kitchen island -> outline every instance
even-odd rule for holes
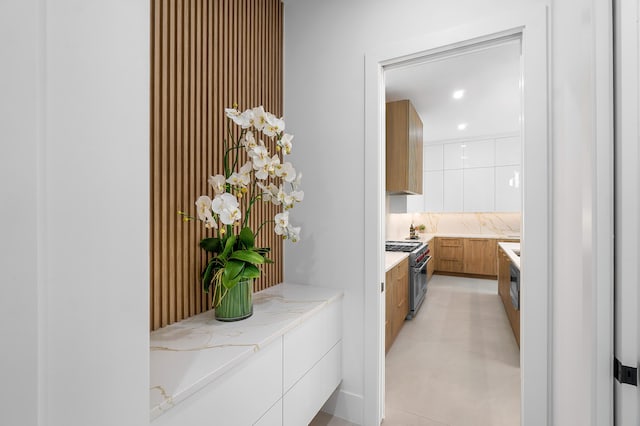
[[[497,261],[498,275],[498,292],[503,304],[517,343],[519,347],[520,341],[520,282],[519,278],[520,264],[520,244],[500,242],[498,245],[498,257]]]

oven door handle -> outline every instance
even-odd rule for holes
[[[415,266],[413,269],[417,271],[421,271],[426,267],[428,263],[431,260],[431,256],[427,256],[425,261],[419,265]]]

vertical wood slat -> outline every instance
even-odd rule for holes
[[[151,210],[150,237],[150,322],[152,331],[210,308],[211,295],[203,294],[199,278],[207,257],[198,246],[199,239],[207,235],[198,221],[183,223],[176,210],[195,214],[194,203],[198,196],[209,192],[207,176],[222,172],[223,140],[226,136],[225,108],[237,102],[242,109],[260,105],[277,115],[282,116],[283,104],[282,81],[283,39],[282,4],[280,0],[151,0],[151,77],[150,82],[151,104],[150,135]],[[265,226],[257,238],[258,245],[271,247],[274,264],[263,267],[263,276],[254,283],[254,290],[261,290],[282,281],[283,241],[275,235],[271,226]],[[280,209],[268,203],[256,203],[249,224],[255,230],[264,220],[271,219]],[[247,160],[243,152],[239,166]]]
[[[161,317],[162,325],[166,325],[169,321],[168,316],[169,311],[168,306],[168,295],[169,291],[168,282],[168,263],[162,260],[169,258],[168,253],[167,228],[168,220],[168,211],[167,198],[168,193],[167,170],[168,149],[167,132],[167,111],[168,107],[167,94],[168,79],[167,72],[167,42],[168,8],[169,0],[163,0],[160,6],[162,27],[161,38],[161,97],[160,102],[161,110],[160,165],[161,169],[160,186],[161,190],[160,201],[160,213],[161,217],[160,222],[161,233],[158,237],[158,241],[160,245],[161,259],[161,266],[159,277],[161,282]]]

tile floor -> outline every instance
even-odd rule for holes
[[[520,384],[519,351],[497,292],[497,281],[435,275],[429,283],[427,298],[415,319],[407,321],[386,357],[386,416],[383,426],[518,426],[520,422]],[[350,426],[353,424],[321,412],[312,422],[312,426]]]

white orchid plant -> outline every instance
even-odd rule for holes
[[[296,243],[300,237],[300,227],[293,226],[289,221],[289,209],[303,200],[304,192],[300,190],[301,173],[297,172],[291,163],[285,160],[285,156],[291,153],[293,136],[284,132],[285,126],[283,119],[265,111],[262,106],[241,111],[235,106],[224,110],[228,119],[227,136],[223,143],[224,157],[224,173],[208,177],[208,182],[212,188],[214,196],[202,195],[196,201],[197,216],[207,229],[213,230],[215,236],[201,239],[200,247],[212,254],[202,274],[202,284],[206,293],[214,283],[213,306],[217,307],[225,294],[239,282],[260,276],[259,265],[273,262],[266,257],[271,248],[255,248],[255,236],[266,223],[274,223],[274,233]],[[252,207],[259,200],[284,208],[273,219],[264,221],[254,233],[248,225]],[[231,122],[240,127],[239,135],[235,139]],[[238,168],[243,149],[246,153],[247,161]],[[178,212],[186,222],[194,218],[184,212]]]

